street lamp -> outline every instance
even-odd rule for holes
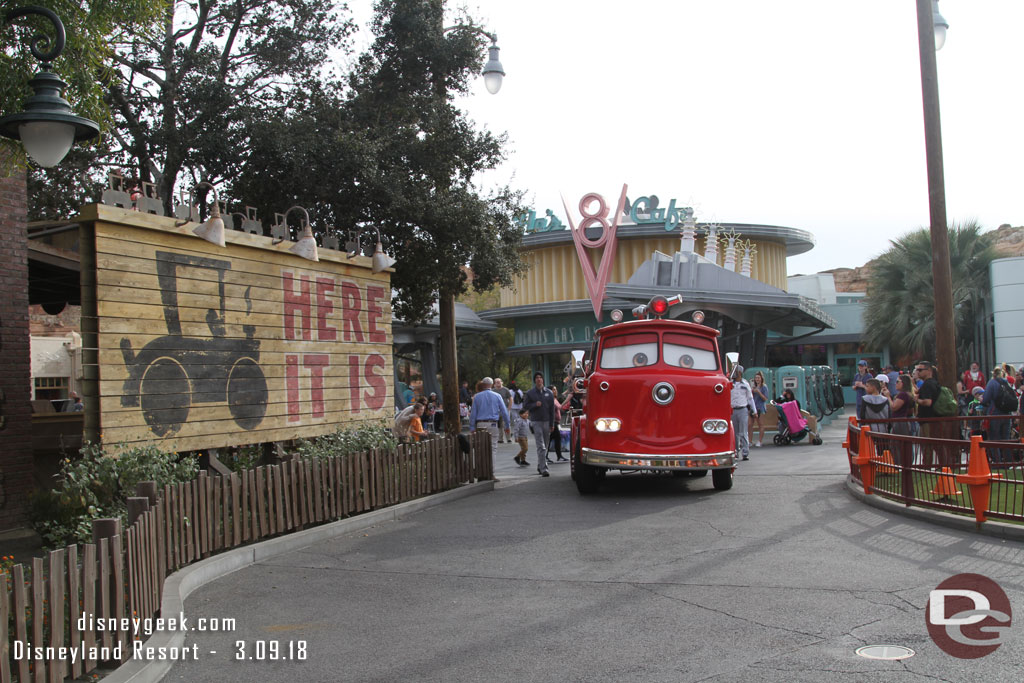
[[[14,19],[31,15],[41,16],[52,22],[56,33],[50,51],[40,52],[39,45],[51,46],[50,38],[44,34],[34,35],[29,44],[32,55],[41,62],[41,70],[29,82],[35,93],[26,100],[23,112],[9,115],[0,119],[0,135],[22,141],[27,154],[42,167],[53,167],[65,157],[74,142],[93,138],[99,134],[99,126],[93,121],[74,115],[69,103],[60,96],[67,84],[50,71],[52,61],[62,53],[66,40],[65,28],[57,15],[49,9],[36,6],[26,6],[8,11],[5,15],[5,23],[11,23]]]
[[[481,28],[470,25],[458,25],[444,28],[442,33],[447,33],[458,30],[470,30],[489,39],[492,43],[488,48],[489,54],[488,59],[481,74],[484,78],[485,86],[490,94],[497,94],[501,87],[505,73],[499,58],[500,49],[497,44],[497,34],[488,32]]]
[[[499,53],[500,49],[497,45],[497,34],[488,34],[491,41],[489,48],[489,58],[483,70],[482,74],[485,82],[485,86],[490,94],[496,94],[500,90],[505,73],[499,59]]]
[[[932,10],[934,30],[935,50],[937,51],[942,49],[946,38],[946,32],[949,27],[948,22],[943,18],[938,9],[938,0],[932,0]]]
[[[944,183],[936,60],[935,52],[943,45],[948,24],[938,12],[938,0],[917,0],[918,27],[928,182],[936,345],[936,361],[940,370],[939,381],[954,390],[956,377],[955,331],[953,321],[952,287]]]

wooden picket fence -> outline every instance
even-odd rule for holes
[[[494,479],[490,435],[482,431],[470,435],[471,454],[463,455],[456,440],[447,438],[322,460],[299,459],[220,477],[203,472],[192,482],[165,487],[153,508],[143,513],[124,534],[90,544],[52,551],[47,558],[34,558],[29,576],[23,564],[14,565],[9,576],[0,575],[0,683],[57,682],[92,672],[101,662],[106,666],[131,658],[136,634],[122,620],[154,618],[159,615],[165,577],[175,570],[216,553],[267,538],[450,489],[475,481]],[[78,653],[73,662],[69,652],[43,650],[41,659],[31,656],[36,648],[70,648]],[[117,620],[116,628],[109,629],[110,620]]]

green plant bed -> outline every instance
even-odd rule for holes
[[[127,497],[134,495],[136,484],[142,481],[156,481],[158,487],[193,480],[199,470],[197,458],[162,451],[153,445],[126,447],[120,444],[109,446],[87,443],[81,449],[78,459],[64,458],[55,488],[49,491],[37,491],[32,494],[29,511],[31,524],[47,548],[55,548],[74,543],[88,543],[92,541],[92,520],[99,518],[120,518],[125,525],[127,513]]]
[[[972,507],[969,488],[963,484],[955,482],[955,488],[961,495],[943,497],[932,493],[938,481],[938,473],[931,475],[914,471],[913,476],[914,496],[917,500],[962,505],[968,508]],[[1024,515],[1024,485],[1008,485],[993,482],[990,493],[989,511],[1007,514]],[[876,474],[876,487],[892,491],[897,495],[901,493],[899,473]],[[1003,482],[1024,482],[1024,471],[1019,467],[994,471],[1004,475]],[[953,475],[966,473],[966,467],[952,468]]]
[[[383,422],[372,424],[366,424],[355,427],[340,428],[332,433],[311,439],[299,440],[295,451],[302,457],[318,459],[356,454],[374,449],[393,450],[398,444],[389,427]]]

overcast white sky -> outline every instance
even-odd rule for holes
[[[500,94],[491,97],[480,80],[462,106],[478,124],[509,135],[509,160],[484,181],[522,188],[539,214],[550,207],[565,222],[560,193],[574,206],[583,194],[596,190],[612,201],[627,182],[630,197],[653,194],[695,207],[697,220],[773,224],[809,230],[818,242],[812,252],[789,259],[790,275],[861,264],[887,248],[889,239],[929,223],[915,0],[631,0],[469,0],[468,9],[498,35],[506,78]],[[948,213],[952,223],[976,218],[986,231],[1005,223],[1024,226],[1024,64],[1019,37],[1024,27],[1024,0],[941,0],[939,9],[950,25],[945,47],[937,53]],[[370,17],[371,0],[351,0],[357,20]]]

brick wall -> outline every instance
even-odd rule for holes
[[[0,293],[0,376],[0,419],[4,423],[0,427],[0,531],[25,526],[27,494],[33,486],[33,466],[31,444],[30,371],[29,323],[28,318],[27,214],[26,178],[23,169],[0,179]],[[7,165],[6,151],[0,146],[0,167]],[[0,176],[8,175],[1,167]]]

